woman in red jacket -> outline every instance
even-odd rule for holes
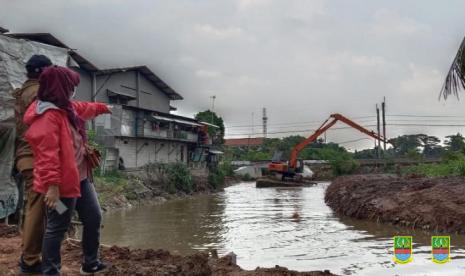
[[[42,247],[42,268],[44,275],[60,275],[61,260],[60,253],[61,244],[65,234],[69,227],[73,211],[77,211],[83,224],[82,247],[84,256],[82,261],[81,274],[88,275],[105,269],[106,265],[99,261],[98,255],[101,219],[101,211],[94,185],[88,181],[88,169],[85,159],[85,147],[87,140],[85,125],[85,121],[104,113],[110,113],[109,108],[103,103],[72,102],[73,92],[79,83],[79,74],[65,67],[51,66],[43,71],[39,79],[40,87],[38,93],[38,100],[29,106],[23,121],[30,126],[25,136],[34,153],[34,178],[33,187],[34,191],[44,194],[47,207],[47,224]]]

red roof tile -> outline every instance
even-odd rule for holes
[[[258,138],[245,138],[229,139],[225,139],[225,145],[228,146],[259,146],[263,144],[264,140],[264,138],[260,137]]]

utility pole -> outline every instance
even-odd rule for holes
[[[378,107],[378,104],[376,104],[377,121],[377,128],[378,136],[380,136],[380,111]],[[381,141],[379,140],[378,139],[377,155],[378,159],[380,159],[380,155]]]
[[[384,146],[384,154],[386,150],[386,126],[385,109],[386,106],[385,101],[385,97],[383,98],[382,107],[382,120],[383,130]]]
[[[263,115],[262,119],[263,123],[263,137],[266,138],[267,136],[267,124],[268,118],[266,112],[267,114],[266,110],[267,111],[265,107],[263,109]]]

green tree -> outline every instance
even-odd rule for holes
[[[419,152],[422,145],[419,138],[419,134],[414,134],[416,135],[405,135],[399,136],[396,138],[390,139],[389,142],[393,145],[395,153],[398,156],[406,156],[409,152],[411,155],[413,150]]]
[[[457,152],[463,152],[465,149],[465,143],[464,139],[465,139],[460,133],[456,133],[458,134],[446,136],[446,139],[444,143],[446,146],[447,150]]]
[[[218,126],[218,128],[208,126],[208,132],[213,141],[214,144],[224,144],[224,140],[225,128],[223,119],[214,112],[209,110],[208,110],[197,113],[194,118],[200,121],[204,122]]]
[[[424,135],[426,134],[421,134],[417,136],[419,137],[418,138],[421,143],[422,148],[423,146],[423,152],[422,152],[425,157],[437,157],[441,156],[443,152],[443,147],[438,143],[440,143],[440,139],[434,136]]]

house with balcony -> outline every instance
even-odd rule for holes
[[[5,35],[17,39],[24,39],[68,49],[70,57],[68,65],[80,73],[81,81],[77,89],[76,100],[106,102],[113,106],[112,113],[100,116],[88,127],[94,130],[95,140],[105,147],[104,168],[109,170],[121,168],[139,168],[149,163],[157,162],[157,163],[201,161],[204,149],[208,149],[210,143],[206,129],[206,124],[191,118],[170,114],[175,108],[171,105],[172,101],[183,100],[182,96],[173,89],[146,66],[137,66],[120,68],[100,69],[74,50],[49,33],[6,33]]]

